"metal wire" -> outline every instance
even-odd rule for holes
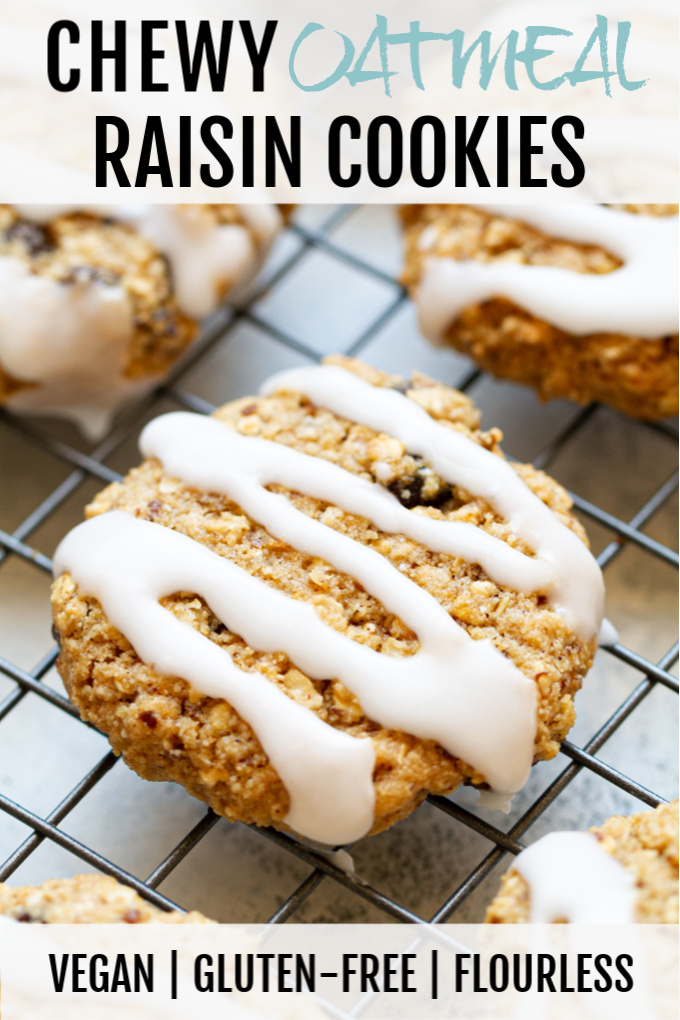
[[[664,802],[662,797],[600,759],[597,753],[657,685],[678,693],[678,681],[669,671],[678,658],[677,643],[655,664],[637,651],[618,644],[605,650],[640,675],[639,683],[583,748],[565,740],[561,750],[566,766],[506,833],[445,797],[430,796],[432,807],[488,840],[492,848],[465,878],[455,886],[430,918],[421,917],[389,895],[340,871],[328,857],[275,830],[254,830],[312,868],[302,882],[290,892],[268,921],[278,923],[288,922],[317,887],[330,879],[380,910],[389,919],[409,923],[446,922],[507,853],[516,854],[523,848],[522,837],[539,816],[552,804],[584,769],[652,807]],[[241,322],[249,323],[286,348],[318,361],[317,353],[255,312],[254,305],[260,294],[254,294],[248,306],[218,315],[189,354],[173,371],[164,386],[132,407],[91,454],[86,454],[2,410],[0,418],[16,434],[72,469],[66,478],[26,516],[12,534],[0,531],[0,566],[14,555],[43,573],[51,571],[51,559],[31,544],[31,537],[89,478],[108,483],[120,477],[105,462],[133,432],[157,400],[166,396],[194,411],[208,414],[214,407],[184,384],[189,371],[219,342],[224,340]],[[219,820],[211,810],[185,835],[143,881],[74,838],[61,827],[73,809],[91,793],[116,762],[111,751],[89,770],[51,812],[43,818],[1,793],[0,810],[32,830],[0,866],[0,881],[5,881],[48,839],[93,867],[128,884],[160,908],[184,909],[157,891],[157,887],[191,853]],[[312,229],[293,223],[287,228],[298,243],[295,250],[268,280],[268,287],[274,286],[314,249],[392,288],[391,298],[345,350],[356,355],[394,318],[408,298],[400,284],[383,270],[335,243],[333,233],[353,209],[341,206],[331,212],[319,228]],[[678,567],[678,554],[641,530],[678,489],[677,472],[653,492],[630,520],[624,521],[573,492],[574,506],[613,536],[598,558],[602,569],[608,567],[629,543],[665,564]],[[42,681],[58,655],[55,647],[30,672],[0,656],[0,670],[15,686],[0,704],[0,722],[5,719],[30,691],[54,708],[78,719],[77,711],[69,701]],[[546,468],[592,417],[594,406],[579,411],[534,459],[535,467]],[[652,430],[669,443],[677,441],[674,431],[666,424],[636,426]],[[482,376],[478,369],[471,369],[458,388],[467,389]]]

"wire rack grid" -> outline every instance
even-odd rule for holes
[[[330,857],[276,830],[248,830],[247,847],[236,846],[238,826],[230,825],[174,787],[150,819],[138,810],[133,829],[124,825],[126,845],[144,844],[143,860],[125,855],[119,841],[109,853],[98,829],[87,829],[87,805],[123,767],[98,738],[82,752],[76,730],[89,730],[63,693],[55,673],[56,647],[46,650],[32,668],[25,648],[13,655],[17,615],[11,615],[15,580],[1,588],[7,653],[0,647],[0,854],[0,881],[42,880],[57,866],[64,874],[94,869],[119,879],[162,908],[201,909],[223,921],[310,920],[437,922],[478,920],[495,887],[487,879],[504,856],[516,854],[542,828],[571,828],[601,821],[613,808],[629,811],[657,805],[675,795],[676,724],[669,700],[679,687],[673,669],[679,649],[667,636],[678,555],[671,546],[678,475],[675,464],[676,433],[671,425],[633,422],[598,406],[582,408],[563,402],[543,407],[523,388],[491,381],[454,352],[433,352],[418,336],[392,253],[399,239],[386,207],[308,208],[289,225],[248,301],[237,309],[222,309],[164,385],[121,415],[105,439],[90,450],[72,428],[0,414],[0,450],[21,449],[4,481],[29,488],[17,521],[9,486],[4,495],[11,525],[0,533],[0,578],[15,562],[26,572],[49,577],[52,563],[47,552],[79,514],[86,497],[137,461],[134,442],[143,422],[169,405],[209,414],[217,401],[241,395],[276,368],[317,360],[332,349],[362,356],[381,367],[424,367],[505,415],[506,450],[551,471],[568,484],[587,479],[586,494],[572,491],[575,507],[591,533],[601,566],[624,594],[621,609],[634,639],[600,651],[598,714],[586,712],[574,739],[565,741],[556,760],[538,767],[507,819],[476,808],[469,790],[430,800],[404,824],[353,848],[361,882],[337,868]],[[245,856],[272,896],[232,910],[234,884],[228,882],[231,846],[240,862]],[[16,779],[20,749],[31,741],[36,726],[42,743],[27,765],[39,774],[25,798]],[[49,810],[46,773],[63,766],[66,788]],[[19,626],[29,611],[45,621],[46,580],[38,596],[19,606]],[[207,868],[213,888],[225,888],[217,903],[191,877]],[[125,807],[116,798],[102,805],[110,829]],[[311,259],[319,279],[335,285],[330,296],[314,286],[308,272]],[[647,465],[641,482],[638,469],[622,470],[623,463]],[[612,495],[612,486],[626,492],[623,504]],[[658,599],[669,609],[661,626]],[[158,819],[170,814],[174,821],[163,829]],[[593,451],[605,446],[606,466]],[[659,700],[652,718],[644,706]],[[208,857],[200,849],[214,840]],[[588,688],[579,696],[587,706]]]

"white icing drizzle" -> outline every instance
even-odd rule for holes
[[[383,556],[295,509],[285,497],[267,491],[264,486],[276,481],[346,508],[351,507],[355,478],[339,468],[276,443],[242,437],[218,421],[182,412],[157,419],[144,430],[140,443],[143,454],[159,458],[167,472],[195,488],[229,495],[249,516],[292,547],[322,559],[353,578],[417,633],[421,648],[415,656],[397,659],[376,653],[339,635],[318,620],[305,638],[318,646],[314,653],[303,647],[289,653],[294,662],[319,679],[332,672],[357,696],[366,714],[387,728],[409,732],[424,739],[432,739],[476,767],[499,793],[513,793],[524,784],[530,766],[535,732],[535,696],[533,684],[488,642],[472,640],[435,598],[408,579]],[[370,492],[374,499],[365,511],[381,505],[380,492]],[[397,502],[385,492],[385,503]]]
[[[524,265],[500,259],[487,262],[433,256],[427,260],[416,298],[421,329],[428,338],[437,341],[465,307],[497,297],[505,297],[538,317],[572,334],[613,333],[653,338],[678,332],[678,216],[660,217],[632,214],[595,205],[547,204],[535,205],[479,204],[481,210],[525,222],[551,236],[607,249],[622,260],[623,266],[609,273],[587,274],[550,266]],[[421,250],[427,251],[436,242],[436,231],[428,227],[421,236]]]
[[[490,790],[480,789],[477,799],[476,807],[494,811],[500,811],[507,815],[510,811],[512,802],[512,796],[503,795]]]
[[[520,853],[514,863],[514,867],[530,886],[530,922],[548,924],[562,920],[576,924],[625,924],[634,922],[636,891],[633,876],[617,859],[603,849],[595,835],[587,832],[553,832],[542,838]]]
[[[321,855],[327,859],[338,869],[360,884],[369,884],[357,873],[354,860],[350,853],[344,848],[336,849],[308,840],[301,840],[301,845],[310,848],[316,853]]]
[[[22,259],[0,255],[0,366],[12,377],[32,385],[13,394],[6,403],[14,410],[38,414],[57,414],[75,421],[93,441],[104,435],[119,404],[153,386],[161,378],[158,374],[130,380],[123,375],[126,353],[133,329],[133,310],[123,288],[94,281],[63,283],[31,272]],[[16,210],[25,219],[44,224],[58,216],[80,211],[120,220],[133,226],[168,258],[178,305],[188,316],[199,319],[214,311],[225,292],[247,281],[257,269],[282,221],[276,206],[255,205],[241,207],[242,216],[255,236],[242,224],[218,224],[201,205],[93,205],[85,207],[62,205],[17,205]]]
[[[60,414],[77,422],[86,435],[94,439],[103,433],[114,409],[122,400],[139,392],[143,383],[123,377],[124,360],[132,329],[132,310],[124,288],[107,286],[95,281],[60,283],[46,276],[32,274],[22,260],[0,256],[0,365],[11,376],[30,385],[13,393],[7,402],[12,409],[31,413]]]
[[[312,534],[317,525],[292,509],[286,500],[262,488],[277,483],[293,491],[297,491],[338,506],[351,513],[367,518],[382,531],[390,534],[401,533],[433,550],[480,564],[493,581],[524,593],[549,592],[554,582],[554,568],[547,563],[533,559],[470,523],[436,520],[407,509],[382,485],[363,479],[330,462],[263,439],[241,435],[215,419],[185,412],[177,412],[159,417],[146,426],[140,438],[140,448],[145,455],[159,458],[168,473],[199,489],[227,494],[248,514],[291,545],[327,559],[339,553],[336,533],[316,528],[321,544],[312,549]],[[362,568],[362,555],[355,557],[356,544],[350,543],[352,563],[334,564],[349,574]],[[366,586],[362,576],[353,574]]]
[[[607,647],[615,645],[619,642],[619,635],[614,625],[607,619],[603,619],[600,630],[598,640],[598,645],[602,647]]]
[[[233,662],[229,653],[160,607],[159,599],[180,590],[201,593],[219,618],[258,651],[287,653],[302,669],[309,658],[314,677],[328,677],[329,663],[315,651],[315,640],[321,628],[336,637],[335,646],[354,643],[325,627],[311,607],[283,595],[186,536],[116,510],[79,524],[60,544],[55,557],[55,573],[70,572],[81,592],[97,598],[111,623],[127,637],[142,660],[164,674],[182,677],[207,696],[226,699],[253,729],[287,790],[291,801],[287,822],[296,832],[334,846],[363,836],[372,825],[374,808],[372,777],[375,755],[370,740],[357,740],[325,724],[313,713],[297,704],[258,672],[243,673]]]
[[[603,614],[604,588],[601,570],[583,542],[554,516],[551,510],[526,486],[509,463],[453,429],[442,426],[413,401],[394,390],[375,387],[349,372],[334,365],[290,370],[271,377],[261,388],[264,394],[286,391],[304,393],[318,406],[325,407],[343,417],[399,439],[409,452],[422,456],[444,480],[486,500],[510,526],[515,535],[527,542],[534,552],[538,563],[534,576],[543,568],[548,568],[552,579],[545,587],[553,605],[582,640],[589,640],[598,633]],[[483,550],[491,577],[498,568],[497,551]],[[513,573],[511,586],[516,587],[516,578]]]
[[[434,520],[405,509],[385,490],[330,463],[270,441],[240,435],[218,420],[180,413],[164,416],[145,427],[141,451],[162,461],[165,472],[200,490],[225,494],[277,538],[351,576],[416,633],[421,647],[412,657],[394,657],[376,652],[327,626],[311,606],[284,595],[185,536],[115,510],[79,525],[60,545],[55,557],[55,573],[68,570],[82,593],[96,597],[112,624],[125,634],[141,659],[165,674],[181,676],[205,694],[226,699],[252,727],[290,795],[289,826],[302,835],[332,845],[353,841],[370,828],[374,807],[372,743],[334,731],[255,672],[244,676],[226,652],[161,608],[157,600],[180,590],[202,594],[220,620],[258,651],[282,652],[312,679],[336,678],[355,694],[367,716],[385,727],[435,741],[483,774],[499,804],[523,786],[531,766],[536,725],[536,694],[533,682],[487,640],[472,640],[436,599],[400,572],[387,558],[296,509],[285,496],[269,492],[265,486],[277,483],[368,518],[382,530],[402,533],[434,549],[481,562],[491,576],[529,591],[540,583],[559,609],[590,637],[599,628],[602,576],[585,548],[526,487],[508,464],[462,435],[437,423],[404,395],[374,387],[342,369],[326,367],[284,373],[265,384],[265,391],[288,388],[308,395],[319,405],[402,439],[408,449],[422,454],[443,478],[485,496],[537,552],[536,560],[465,524]]]

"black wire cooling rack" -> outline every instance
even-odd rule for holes
[[[213,408],[209,401],[192,391],[186,379],[219,343],[227,341],[240,324],[253,327],[277,345],[313,361],[320,356],[286,328],[278,328],[259,313],[256,300],[298,268],[311,252],[322,253],[329,263],[328,272],[349,270],[384,287],[380,308],[343,349],[346,354],[360,354],[396,317],[409,299],[390,271],[337,241],[337,232],[353,213],[351,206],[325,210],[313,227],[294,222],[287,227],[289,247],[265,276],[265,282],[244,307],[218,315],[164,385],[129,409],[90,454],[50,433],[49,427],[0,412],[0,422],[6,430],[70,468],[70,473],[9,533],[0,530],[0,566],[17,556],[37,571],[51,572],[51,559],[30,544],[32,536],[90,479],[107,484],[120,476],[105,463],[134,433],[158,401],[168,399],[196,412],[209,413]],[[619,643],[602,653],[619,660],[636,673],[635,685],[582,747],[565,740],[558,759],[560,768],[506,832],[461,804],[444,797],[429,797],[429,803],[455,827],[468,827],[489,843],[489,849],[462,878],[459,873],[435,910],[424,918],[393,896],[336,868],[332,859],[275,830],[254,830],[309,867],[308,874],[293,888],[280,891],[278,907],[268,920],[278,924],[296,918],[296,912],[321,883],[340,883],[351,895],[372,903],[384,920],[416,923],[457,921],[457,911],[506,854],[518,854],[526,831],[553,805],[580,774],[589,773],[636,799],[639,806],[657,806],[665,799],[597,756],[599,751],[657,687],[678,693],[678,681],[670,672],[678,657],[677,643],[656,661]],[[52,811],[43,816],[0,792],[0,810],[31,831],[0,865],[0,881],[7,881],[45,841],[51,841],[94,869],[118,879],[161,908],[190,909],[193,903],[176,904],[157,889],[220,820],[210,809],[155,867],[144,881],[67,832],[69,814],[88,797],[117,761],[110,751],[89,770]],[[677,568],[678,554],[644,530],[677,489],[677,472],[646,495],[633,517],[626,521],[573,492],[574,506],[587,521],[596,522],[608,537],[598,557],[602,569],[609,568],[625,549],[634,547],[661,564]],[[37,696],[58,712],[79,718],[69,700],[43,681],[57,658],[56,646],[29,672],[0,655],[0,670],[13,684],[0,705],[0,725],[30,693]],[[548,468],[598,410],[593,406],[573,411],[533,461],[536,467]],[[655,433],[656,441],[675,445],[677,438],[670,424],[627,423],[627,427]],[[466,391],[483,377],[481,373],[468,367],[456,385]],[[269,375],[269,366],[263,363],[261,377]]]

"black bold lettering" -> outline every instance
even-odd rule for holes
[[[250,115],[242,117],[242,183],[244,187],[254,187],[254,117]]]
[[[343,992],[349,992],[351,988],[351,976],[357,973],[355,968],[351,967],[349,961],[358,959],[358,954],[343,954],[343,983],[342,988]]]
[[[232,180],[234,171],[232,162],[222,147],[215,138],[213,134],[213,127],[221,127],[223,139],[231,139],[233,135],[233,126],[231,121],[226,117],[219,115],[214,115],[205,119],[201,127],[200,135],[205,147],[216,159],[222,169],[222,174],[218,177],[213,176],[209,164],[201,164],[200,171],[201,180],[210,187],[224,187]]]
[[[80,954],[72,954],[72,991],[75,993],[86,993],[88,988],[80,983],[80,979],[85,977],[86,973],[84,967],[80,966],[80,961],[86,961],[87,954],[82,953]]]
[[[95,181],[96,187],[107,187],[107,163],[110,163],[118,184],[122,187],[130,187],[131,185],[122,162],[122,158],[127,153],[130,137],[128,125],[122,118],[115,116],[97,116],[95,122]],[[116,128],[118,141],[116,147],[112,152],[107,149],[108,126]]]
[[[578,954],[577,987],[578,993],[588,993],[593,991],[592,987],[585,984],[585,977],[591,973],[590,969],[586,965],[586,961],[592,960],[592,954]]]
[[[193,49],[193,56],[189,51],[188,35],[185,21],[176,21],[176,30],[180,61],[185,91],[192,92],[197,90],[202,65],[204,57],[210,79],[212,91],[224,91],[233,25],[233,21],[222,21],[219,49],[216,55],[210,21],[200,20]]]
[[[276,156],[278,155],[289,182],[294,187],[300,187],[301,181],[301,116],[290,116],[290,150],[286,146],[275,116],[267,115],[265,122],[265,183],[267,187],[274,187],[276,183]]]
[[[61,962],[58,968],[56,954],[50,953],[49,958],[50,968],[54,987],[56,992],[59,993],[63,992],[70,954],[62,954]]]
[[[569,188],[577,186],[585,179],[585,165],[580,156],[570,143],[564,137],[563,129],[567,126],[573,128],[575,138],[579,140],[584,137],[584,125],[582,120],[574,116],[567,116],[556,118],[551,130],[552,138],[559,151],[567,158],[573,169],[572,177],[565,177],[560,164],[553,164],[551,170],[552,179],[558,186]]]
[[[476,993],[487,993],[489,989],[481,984],[481,959],[479,954],[475,953],[473,957],[473,991]]]
[[[104,59],[114,59],[114,81],[115,91],[125,91],[126,87],[126,21],[117,19],[114,24],[114,48],[109,50],[103,50],[103,25],[102,20],[91,22],[91,73],[92,91],[97,92],[103,91],[103,72],[102,65]]]
[[[470,972],[468,968],[463,966],[463,960],[468,961],[471,959],[471,955],[466,953],[457,953],[455,957],[455,989],[456,993],[461,993],[463,990],[463,975],[469,975]]]
[[[410,137],[410,159],[411,175],[415,183],[422,187],[433,187],[439,184],[444,177],[446,165],[446,133],[443,123],[439,118],[432,116],[421,116],[416,119],[412,126]],[[425,127],[432,127],[433,164],[431,176],[426,177],[423,171],[423,131]]]
[[[514,953],[513,956],[513,986],[517,991],[524,992],[528,991],[531,987],[532,983],[532,973],[533,967],[532,956],[525,953],[523,958],[521,954]],[[524,976],[521,975],[521,967],[522,957],[524,960]]]
[[[117,992],[121,988],[128,993],[132,991],[126,959],[124,954],[117,954],[111,979],[111,993]]]
[[[391,979],[398,976],[396,966],[392,966],[392,961],[396,961],[399,954],[393,953],[388,953],[383,956],[384,964],[384,975],[383,986],[385,992],[399,992],[398,986],[394,986]]]
[[[417,988],[412,986],[409,981],[409,978],[415,974],[415,970],[408,966],[408,962],[417,959],[417,954],[411,953],[403,953],[401,960],[401,992],[417,992]]]
[[[341,172],[341,146],[340,141],[342,128],[347,126],[351,139],[360,139],[361,131],[359,120],[351,116],[338,116],[332,121],[329,128],[328,157],[329,176],[336,186],[344,188],[352,187],[358,183],[361,177],[361,168],[359,164],[354,163],[350,165],[350,172],[348,176],[343,176]]]
[[[153,971],[154,959],[153,954],[147,954],[146,965],[144,963],[141,954],[134,953],[134,991],[139,992],[143,983],[147,991],[153,992]]]
[[[469,163],[477,183],[483,187],[489,187],[490,183],[476,149],[488,120],[488,116],[479,116],[475,119],[475,123],[469,138],[467,138],[466,116],[455,116],[455,187],[465,187],[467,183],[467,167]]]
[[[61,92],[73,91],[78,85],[80,81],[80,69],[70,69],[68,79],[62,81],[60,73],[60,52],[59,48],[61,32],[65,31],[68,35],[70,43],[78,43],[80,39],[80,32],[76,23],[69,20],[61,20],[56,22],[49,28],[47,39],[47,66],[48,80],[54,89]]]
[[[362,953],[360,958],[361,964],[361,993],[366,992],[370,986],[371,990],[375,992],[381,991],[376,978],[379,972],[380,967],[378,958],[376,955],[368,953]]]
[[[387,188],[392,186],[400,180],[403,168],[403,136],[400,122],[395,117],[385,115],[374,118],[370,123],[367,134],[367,167],[368,175],[372,183],[379,187]],[[389,155],[389,170],[387,176],[382,176],[380,170],[380,132],[383,127],[388,129],[390,138]]]
[[[616,968],[622,976],[623,980],[617,979],[615,982],[615,986],[618,991],[625,992],[632,990],[634,984],[633,977],[629,970],[633,965],[633,958],[629,955],[624,954],[616,957],[615,964]]]
[[[503,992],[507,989],[509,982],[509,962],[506,956],[502,954],[494,954],[489,961],[489,982],[491,989],[495,992]],[[498,973],[500,965],[500,977]]]
[[[172,175],[162,123],[161,116],[148,116],[141,147],[135,184],[136,187],[145,187],[150,175],[160,175],[162,187],[173,187]],[[151,158],[155,147],[158,162],[151,165]]]
[[[192,149],[191,128],[191,117],[187,115],[182,115],[179,119],[179,139],[180,143],[179,154],[179,183],[180,187],[190,187],[192,182],[191,167],[191,153]]]
[[[269,960],[274,960],[275,954],[271,953],[258,953],[256,957],[262,961],[262,989],[265,993],[269,991]]]
[[[313,953],[309,955],[308,967],[301,954],[296,954],[296,991],[301,992],[304,986],[311,992],[315,992],[315,956]]]
[[[109,979],[107,969],[99,970],[100,963],[102,968],[106,968],[108,963],[107,957],[103,954],[95,954],[90,958],[89,967],[89,982],[91,990],[95,992],[108,992],[109,988]]]
[[[246,960],[247,964],[245,978],[243,974],[242,954],[238,953],[235,957],[235,988],[240,992],[247,992],[252,989],[254,980],[254,967],[253,954],[246,954]]]
[[[250,22],[245,19],[239,22],[253,70],[253,84],[252,89],[255,93],[264,91],[264,70],[278,22],[274,20],[267,20],[259,49],[256,43]]]
[[[509,183],[509,139],[508,116],[497,116],[497,138],[496,151],[497,155],[496,182],[496,187],[508,187]]]
[[[543,154],[543,146],[532,145],[532,126],[547,123],[547,118],[542,116],[520,116],[520,187],[547,187],[547,178],[533,178],[532,173],[532,154]]]
[[[571,993],[576,989],[568,985],[568,955],[563,952],[560,956],[560,991]]]
[[[285,966],[285,961],[292,960],[294,954],[286,953],[280,953],[278,957],[278,992],[293,992],[293,989],[290,985],[286,983],[286,979],[291,977],[293,971]]]
[[[612,958],[606,954],[600,954],[595,957],[594,962],[595,969],[603,980],[596,979],[594,983],[595,990],[599,992],[607,992],[612,988],[613,982],[612,978],[608,971],[612,964]]]
[[[194,986],[200,992],[212,992],[214,987],[214,979],[212,970],[206,970],[206,967],[212,967],[213,963],[212,957],[208,954],[199,954],[196,958],[194,964]]]
[[[537,991],[542,994],[545,985],[550,991],[555,992],[556,988],[552,978],[556,969],[556,963],[554,958],[550,954],[539,953],[537,956]]]
[[[153,65],[155,60],[163,59],[165,55],[165,50],[157,50],[153,48],[154,44],[153,34],[156,29],[167,29],[169,22],[161,20],[142,20],[141,25],[141,91],[146,92],[155,92],[168,91],[169,87],[167,83],[154,82]]]

